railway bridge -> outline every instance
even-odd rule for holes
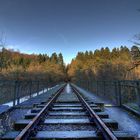
[[[120,81],[122,82],[114,81],[112,83],[109,81],[97,81],[93,85],[93,87],[88,83],[87,86],[80,83],[76,85],[71,83],[52,84],[47,87],[45,82],[34,81],[25,83],[23,87],[20,86],[24,84],[21,81],[19,82],[16,81],[13,92],[14,98],[10,102],[10,96],[7,102],[0,106],[5,108],[5,110],[1,111],[0,117],[1,121],[1,130],[3,129],[5,131],[1,132],[1,140],[30,140],[65,139],[91,139],[120,140],[129,139],[127,140],[139,139],[140,130],[139,111],[134,109],[132,102],[136,98],[135,104],[139,107],[139,81]],[[122,126],[123,120],[115,120],[116,114],[114,111],[111,115],[112,110],[107,110],[106,107],[120,107],[126,109],[123,111],[118,113],[118,118],[124,116],[124,112],[128,111],[137,117],[137,123],[136,120],[132,120],[132,126],[134,121],[134,125],[138,131],[130,131],[127,123]],[[125,95],[122,94],[126,88],[128,87],[127,91],[131,92],[130,96],[135,90],[135,96],[133,93],[133,97],[129,97],[124,105],[124,99]],[[129,120],[132,116],[131,117],[125,118],[128,122]],[[25,92],[28,88],[28,94],[25,94]],[[131,106],[127,103],[130,101]],[[81,85],[84,88],[80,88]],[[12,107],[8,108],[8,105]],[[94,90],[92,92],[92,87]]]

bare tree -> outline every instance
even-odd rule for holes
[[[3,49],[5,48],[6,44],[6,38],[4,33],[3,31],[0,35],[0,71],[2,71],[4,64],[4,58]]]
[[[130,42],[132,42],[136,45],[140,46],[140,33],[136,34],[135,34],[133,38],[133,41]],[[137,9],[138,12],[140,12],[140,9]]]
[[[135,35],[134,36],[134,41],[132,41],[134,44],[140,46],[140,33]]]
[[[0,49],[4,48],[6,45],[6,37],[3,31],[1,34],[0,32]]]

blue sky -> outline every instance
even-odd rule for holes
[[[73,57],[75,57],[78,51],[94,50],[103,47],[107,47],[111,48],[116,47],[123,45],[130,47],[134,44],[128,40],[133,40],[133,36],[138,33],[140,33],[140,12],[137,11],[140,9],[140,0],[0,0],[0,33],[4,33],[8,47],[18,49],[22,52],[27,53],[46,53],[50,55],[54,52],[62,52],[66,63],[69,63]]]

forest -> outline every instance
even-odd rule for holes
[[[111,51],[108,47],[104,48],[101,48],[99,51],[98,49],[93,52],[94,51],[79,52],[76,57],[77,58],[73,59],[70,65],[68,65],[68,74],[74,82],[79,81],[87,80],[91,82],[97,80],[127,80],[138,79],[139,77],[139,69],[138,64],[135,63],[138,62],[139,62],[139,58],[140,54],[139,49],[137,46],[133,46],[130,50],[129,48],[125,46],[120,46],[122,47],[114,48]]]
[[[58,54],[54,53],[49,57],[47,54],[38,54],[40,55],[34,54],[30,54],[32,55],[26,54],[20,53],[20,52],[4,48],[2,48],[0,54],[0,75],[1,79],[10,80],[46,80],[50,82],[60,83],[58,82],[63,81],[64,81],[65,77],[66,77],[65,66],[63,59],[63,57],[61,53]]]
[[[108,47],[104,48],[98,49],[94,51],[78,52],[76,58],[72,59],[71,63],[67,65],[64,63],[63,56],[60,52],[59,54],[53,53],[50,57],[46,54],[25,54],[9,49],[7,49],[3,47],[0,52],[0,75],[1,79],[20,79],[18,80],[31,79],[48,80],[48,79],[53,82],[57,82],[64,81],[67,79],[69,79],[74,82],[75,81],[80,81],[88,79],[91,81],[96,80],[123,80],[138,79],[139,71],[139,67],[134,68],[136,69],[130,68],[134,65],[131,65],[136,61],[132,56],[132,50],[125,46],[120,46],[122,47],[114,48],[111,51]],[[139,56],[139,49],[137,46],[133,46],[133,48],[136,48],[138,53],[137,56]]]

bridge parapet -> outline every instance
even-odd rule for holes
[[[45,80],[1,80],[0,83],[0,104],[7,104],[11,106],[14,106],[19,104],[24,100],[26,100],[33,97],[45,92],[46,91],[50,88],[56,85],[56,83],[52,83]]]
[[[107,100],[116,105],[122,106],[123,105],[127,105],[134,109],[138,111],[140,111],[140,80],[125,80],[107,81],[103,80],[105,81],[95,81],[91,82],[87,81],[79,82],[77,85],[86,89],[87,90],[92,92],[104,99]]]

